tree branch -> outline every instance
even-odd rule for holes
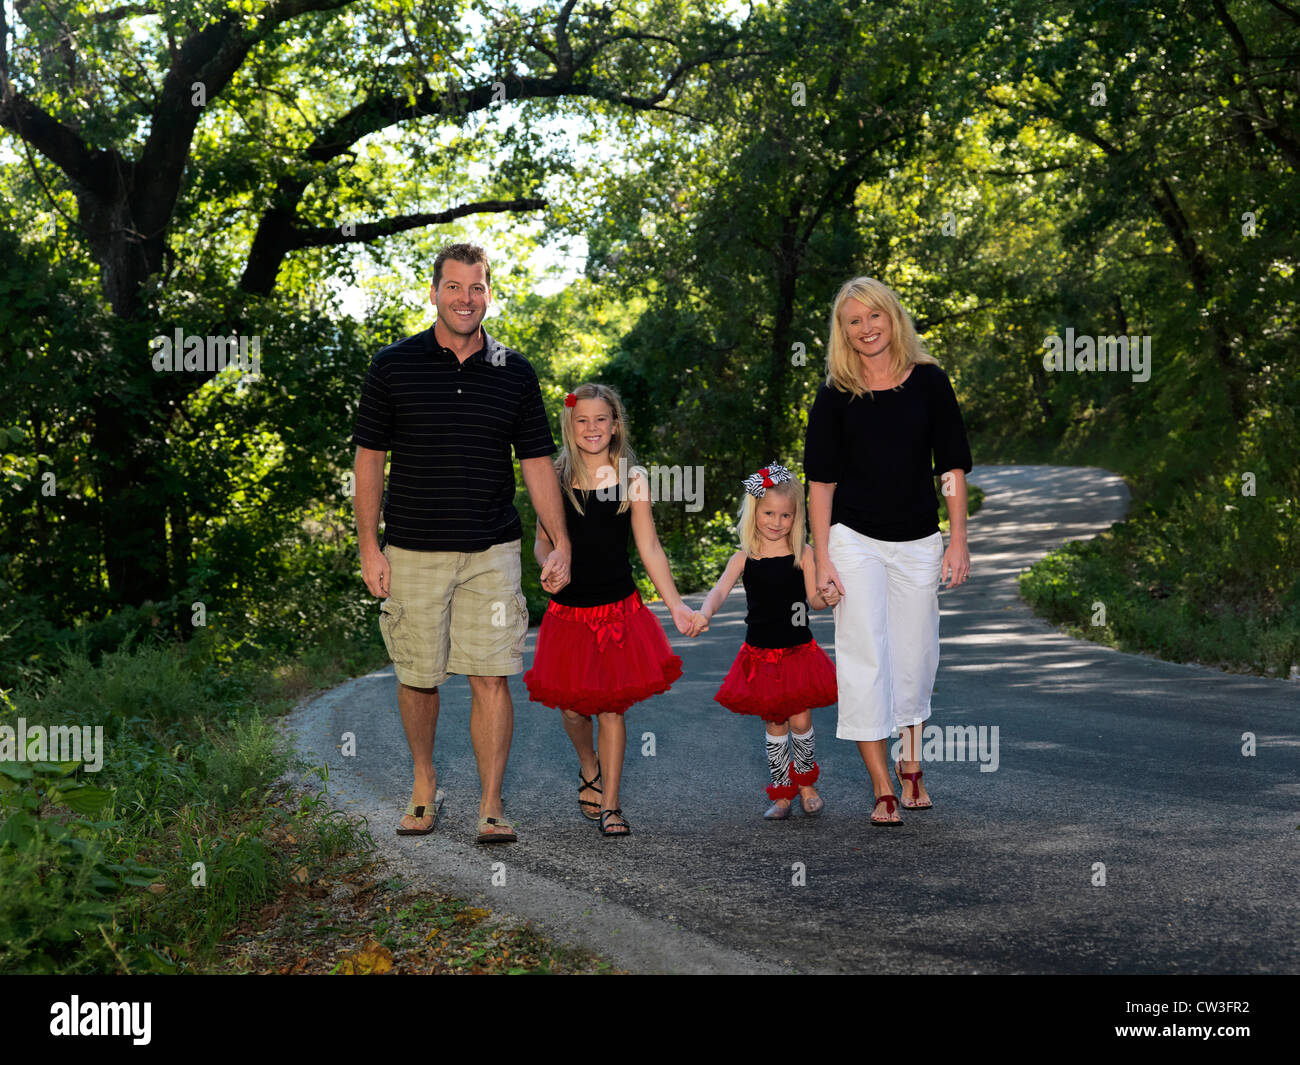
[[[0,88],[0,125],[14,133],[60,168],[74,183],[89,191],[105,193],[112,184],[105,180],[114,168],[103,165],[110,159],[116,158],[116,152],[91,149],[74,130],[60,122],[21,93],[15,91],[5,70],[3,84]]]
[[[474,86],[452,98],[425,85],[413,100],[408,95],[380,94],[368,96],[329,124],[299,156],[308,162],[325,163],[348,151],[361,138],[401,122],[428,117],[459,119],[488,108],[496,101],[492,83]],[[265,295],[273,289],[283,258],[294,249],[296,209],[311,180],[311,176],[292,176],[278,181],[256,230],[239,286],[245,291]],[[582,97],[620,104],[637,110],[664,110],[659,105],[688,72],[703,64],[735,57],[728,50],[737,38],[731,35],[704,54],[682,62],[654,96],[636,97],[605,86],[573,81],[573,75],[552,74],[546,77],[515,77],[510,80],[510,100]],[[572,0],[564,10],[570,12],[577,0]]]
[[[113,21],[117,21],[123,18],[140,15],[152,15],[161,13],[148,4],[140,3],[136,4],[125,4],[105,12],[90,15],[89,18],[92,24],[96,24]]]
[[[353,0],[281,0],[266,7],[253,32],[243,30],[243,18],[229,13],[183,41],[166,75],[147,138],[133,171],[132,210],[138,221],[137,228],[151,237],[161,233],[170,219],[195,130],[204,109],[191,104],[194,82],[202,83],[208,100],[221,94],[252,48],[284,23],[304,13],[335,9],[346,6]]]
[[[6,6],[0,2],[0,127],[8,129],[49,159],[76,183],[87,189],[102,188],[103,160],[108,153],[93,151],[76,131],[60,122],[47,112],[15,89],[10,78],[9,50],[9,29]]]
[[[1019,307],[1029,307],[1040,305],[1051,301],[1039,300],[1000,302],[1002,301],[986,302],[972,307],[933,317],[919,317],[915,319],[914,324],[917,332],[921,333],[941,323],[958,320],[973,314],[994,308]]]
[[[556,64],[557,73],[563,78],[571,78],[574,70],[573,52],[568,32],[569,19],[576,4],[576,0],[567,0],[557,17],[555,32],[558,60]]]
[[[358,223],[351,227],[353,232],[345,236],[341,227],[292,228],[291,233],[294,241],[293,249],[357,243],[370,243],[382,237],[430,225],[443,224],[471,214],[516,211],[538,210],[547,207],[547,200],[539,198],[521,198],[512,200],[489,200],[460,205],[445,211],[420,213],[392,217],[371,223]]]
[[[1267,0],[1274,8],[1283,13],[1300,25],[1300,11],[1291,8],[1277,0]]]
[[[1020,177],[1072,168],[1074,164],[1068,163],[1061,163],[1029,168],[1024,170],[1012,170],[986,169],[978,172],[983,174],[1002,177]]]
[[[1300,167],[1300,144],[1273,116],[1269,115],[1258,88],[1254,83],[1251,56],[1244,36],[1228,12],[1222,0],[1212,0],[1215,12],[1233,44],[1246,75],[1246,89],[1258,114],[1249,116],[1260,132],[1278,149],[1293,168]]]

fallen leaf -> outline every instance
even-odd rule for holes
[[[393,968],[393,958],[391,952],[381,944],[372,939],[367,941],[361,948],[356,951],[346,953],[341,957],[338,971],[339,975],[371,975],[385,973]]]

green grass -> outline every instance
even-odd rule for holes
[[[307,695],[387,662],[370,601],[361,611],[350,588],[345,602],[331,602],[331,590],[318,585],[288,590],[298,597],[318,596],[307,609],[336,623],[308,628],[281,620],[295,612],[268,599],[258,607],[266,621],[234,631],[211,626],[186,643],[150,639],[110,651],[74,650],[75,641],[20,690],[0,691],[0,724],[103,726],[105,752],[98,773],[80,764],[0,760],[0,974],[191,973],[260,971],[329,972],[335,968],[304,952],[308,943],[327,954],[345,932],[364,939],[380,936],[398,950],[400,972],[603,972],[610,968],[597,958],[555,946],[532,930],[479,927],[479,912],[452,896],[404,894],[400,913],[372,908],[399,888],[367,898],[342,929],[328,913],[305,906],[327,884],[345,884],[374,865],[374,844],[366,828],[334,809],[327,800],[328,771],[289,757],[278,740],[273,721]],[[280,965],[252,969],[229,940],[278,924],[273,915],[290,909],[298,915],[276,946]],[[440,936],[412,947],[410,936],[435,930]]]
[[[233,671],[207,663],[201,647],[157,644],[120,649],[92,664],[87,656],[69,652],[60,672],[40,690],[3,694],[3,723],[103,725],[106,753],[99,773],[77,763],[0,762],[0,959],[0,973],[199,972],[215,960],[215,946],[235,922],[281,891],[296,868],[325,865],[345,850],[365,849],[366,833],[326,807],[322,796],[303,798],[291,784],[308,767],[291,765],[276,743],[270,718],[286,709],[300,684],[295,671],[260,664]],[[319,684],[345,678],[349,663],[339,660],[327,668],[319,648],[313,663]],[[276,845],[292,834],[294,847]]]

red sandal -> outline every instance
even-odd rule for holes
[[[886,815],[895,813],[898,802],[897,798],[891,793],[877,797],[875,804],[877,808],[882,802],[886,804]],[[875,816],[873,807],[873,815],[871,819],[871,824],[876,827],[897,827],[903,824],[901,819],[896,821],[878,820]]]
[[[919,794],[919,782],[924,774],[919,770],[912,773],[902,773],[901,768],[903,763],[900,759],[895,765],[895,770],[900,782],[900,789],[904,789],[903,780],[912,781],[914,800],[910,805],[905,802],[900,803],[904,809],[913,810],[928,810],[933,808],[933,802],[928,800],[922,804],[918,804],[915,800],[915,796]]]

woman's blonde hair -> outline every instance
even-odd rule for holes
[[[805,510],[803,485],[796,479],[768,487],[762,499],[744,491],[736,529],[742,547],[749,556],[759,556],[763,544],[757,529],[757,511],[760,503],[765,501],[774,494],[784,497],[793,505],[794,517],[787,539],[788,552],[794,555],[794,565],[798,568],[806,541],[805,532]]]
[[[627,438],[627,426],[625,410],[620,397],[614,389],[598,383],[582,383],[573,390],[575,400],[600,400],[608,405],[612,413],[611,438],[609,446],[609,461],[616,475],[620,468],[620,459],[627,460],[622,468],[627,470],[629,479],[636,462],[634,454]],[[555,466],[561,487],[579,514],[585,513],[571,486],[576,479],[580,488],[593,489],[597,487],[590,476],[577,445],[573,421],[576,402],[574,407],[565,406],[561,417],[562,447],[555,461]],[[631,491],[623,491],[617,513],[624,513],[630,506]]]
[[[889,353],[891,379],[900,378],[911,364],[937,364],[937,360],[927,353],[911,319],[892,290],[877,279],[861,276],[844,283],[836,296],[830,313],[827,364],[827,384],[857,396],[870,392],[861,368],[860,357],[849,341],[840,320],[840,311],[847,300],[854,299],[872,309],[882,311],[888,315],[892,326]]]

